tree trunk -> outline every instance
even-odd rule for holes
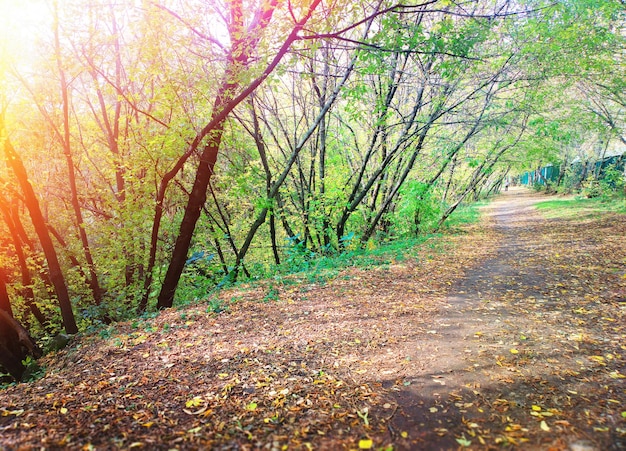
[[[270,23],[277,4],[275,0],[264,2],[247,28],[244,25],[244,6],[242,0],[233,0],[230,4],[231,21],[228,26],[232,44],[229,54],[225,74],[214,103],[210,121],[200,134],[208,137],[197,168],[193,187],[189,197],[170,262],[157,302],[157,308],[167,308],[173,305],[174,296],[184,265],[198,218],[206,197],[206,192],[217,158],[223,133],[226,117],[234,107],[251,94],[274,69],[287,52],[292,43],[298,38],[298,34],[322,0],[313,0],[303,18],[296,23],[274,58],[266,68],[262,75],[244,89],[239,95],[235,95],[241,86],[241,74],[248,66],[263,33]]]
[[[4,203],[5,199],[0,197],[0,211],[2,211],[4,218],[12,238],[16,255],[18,259],[22,280],[22,287],[21,293],[28,307],[33,315],[46,331],[50,332],[48,322],[44,315],[34,302],[34,293],[32,287],[32,279],[26,262],[26,258],[21,243],[20,238],[9,210]]]
[[[8,294],[6,285],[7,281],[4,269],[0,268],[0,310],[3,310],[7,312],[13,317],[13,314]]]
[[[71,204],[73,208],[76,219],[76,224],[89,272],[89,285],[96,305],[100,304],[102,299],[102,295],[85,227],[81,209],[79,202],[74,162],[72,154],[71,145],[69,107],[70,107],[69,86],[63,66],[61,58],[61,48],[59,34],[59,26],[57,6],[55,2],[54,7],[54,31],[55,55],[60,81],[60,85],[62,101],[62,108],[63,128],[62,132],[55,127],[57,134],[62,146],[68,169],[68,179],[71,197]]]
[[[27,172],[20,157],[12,146],[8,138],[5,138],[3,145],[7,164],[13,171],[21,187],[24,197],[24,201],[31,217],[33,225],[41,243],[48,265],[50,279],[54,287],[62,316],[64,328],[68,334],[74,334],[78,332],[66,283],[59,263],[57,254],[48,231],[39,203],[32,186],[29,181]],[[4,131],[4,124],[0,122],[0,130]]]
[[[203,150],[197,170],[194,184],[187,203],[168,269],[165,276],[158,299],[157,305],[158,309],[172,307],[176,289],[187,259],[187,255],[198,218],[206,200],[206,194],[216,161],[224,129],[224,122],[221,122],[210,136],[209,141]],[[219,110],[222,104],[220,95],[214,109]]]
[[[42,352],[23,326],[16,320],[11,315],[7,310],[0,309],[0,365],[6,369],[10,375],[18,381],[22,378],[25,368],[22,362],[29,355],[37,358],[41,356]]]

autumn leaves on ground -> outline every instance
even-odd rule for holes
[[[68,348],[45,358],[46,375],[35,382],[20,384],[0,392],[0,448],[151,449],[486,449],[606,450],[626,448],[626,275],[625,225],[624,216],[575,214],[549,218],[533,206],[545,196],[512,189],[485,207],[482,223],[428,242],[406,257],[373,267],[345,270],[331,280],[266,282],[220,293],[225,310],[217,315],[207,304],[166,312],[151,319],[116,325],[96,335],[76,337]]]

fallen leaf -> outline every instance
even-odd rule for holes
[[[196,407],[202,404],[203,403],[203,399],[200,397],[197,396],[187,401],[186,402],[185,404],[187,408],[192,407]]]

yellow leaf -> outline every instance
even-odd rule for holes
[[[540,424],[540,427],[542,430],[547,432],[550,431],[550,428],[545,421],[546,420],[542,420]]]
[[[439,410],[436,407],[432,407],[429,409],[431,413],[435,413]]]
[[[408,432],[404,431],[402,431],[400,435],[401,435],[402,438],[408,438]]]
[[[202,398],[196,396],[196,397],[193,398],[187,401],[186,402],[186,407],[195,407],[199,406],[203,402]]]
[[[60,413],[64,415],[68,413],[68,409],[64,407],[63,406],[60,410]]]
[[[513,348],[514,349],[510,349],[510,353],[513,354],[518,354],[519,352],[518,350]]]
[[[532,405],[532,407],[531,407],[533,411],[538,411],[538,412],[542,410],[542,408],[541,407],[536,405]]]
[[[359,449],[371,449],[373,446],[373,441],[370,439],[361,439],[359,442]]]

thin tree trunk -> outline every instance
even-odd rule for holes
[[[34,302],[34,293],[32,287],[32,279],[26,261],[20,238],[15,226],[14,222],[11,217],[9,210],[4,203],[4,199],[0,197],[0,209],[2,212],[13,241],[15,251],[20,269],[22,281],[22,288],[21,293],[28,307],[33,315],[46,331],[50,332],[47,320],[41,311]]]
[[[270,195],[272,184],[272,174],[267,157],[266,150],[266,146],[262,136],[259,122],[253,97],[250,102],[252,109],[253,128],[252,133],[265,173],[266,185],[266,197]],[[273,205],[270,215],[270,226],[269,228],[272,251],[276,266],[280,264],[280,258],[277,245],[276,233],[275,214],[276,209]]]
[[[528,118],[527,115],[522,121],[521,129],[513,143],[505,146],[499,151],[496,154],[489,163],[487,159],[475,170],[470,181],[464,191],[450,207],[448,207],[438,222],[436,229],[440,229],[449,216],[453,213],[466,197],[469,193],[475,190],[479,182],[483,179],[485,175],[498,161],[507,150],[515,146],[519,141],[523,135],[526,128],[526,122]],[[504,136],[508,135],[510,132],[510,127],[503,135]]]
[[[231,4],[231,20],[230,31],[233,44],[228,60],[225,76],[215,101],[211,119],[194,141],[197,145],[208,136],[197,170],[192,192],[187,204],[179,232],[157,303],[159,309],[173,306],[174,296],[199,215],[201,204],[206,197],[206,191],[217,157],[225,120],[231,110],[251,94],[275,68],[287,52],[293,42],[298,39],[298,34],[322,0],[313,0],[304,18],[297,22],[274,58],[266,68],[262,75],[249,85],[239,95],[233,96],[240,86],[238,73],[247,66],[254,50],[258,44],[261,34],[267,27],[271,20],[276,4],[275,0],[266,3],[258,12],[246,31],[243,25],[243,5],[241,0],[234,0]]]
[[[59,263],[57,254],[48,231],[39,203],[32,186],[29,181],[28,175],[21,159],[11,144],[8,138],[4,137],[4,151],[7,164],[13,171],[21,187],[24,196],[24,200],[32,220],[33,225],[41,243],[47,261],[51,281],[54,287],[61,312],[64,328],[68,334],[74,334],[78,332],[66,283]],[[4,122],[0,119],[0,131],[4,132]]]
[[[66,160],[68,171],[68,179],[71,197],[71,204],[73,208],[76,219],[76,224],[89,272],[89,285],[92,292],[95,304],[99,305],[102,299],[102,295],[98,280],[97,274],[85,228],[78,196],[74,163],[72,155],[70,139],[69,96],[69,89],[61,59],[61,50],[59,34],[59,27],[57,6],[55,1],[54,8],[54,28],[55,56],[60,79],[60,85],[62,100],[63,132],[55,128],[61,142]]]
[[[0,268],[0,310],[3,310],[7,312],[12,316],[13,316],[11,305],[8,294],[7,287],[7,282],[5,270],[2,268]]]

